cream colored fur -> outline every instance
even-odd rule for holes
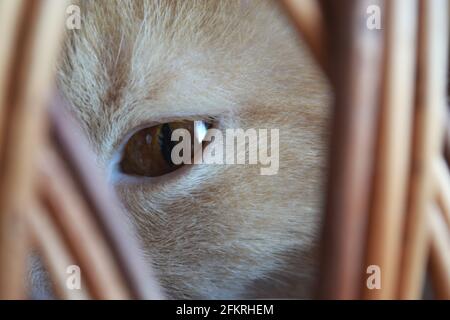
[[[58,75],[58,84],[89,139],[102,170],[109,171],[120,146],[130,132],[142,126],[183,119],[213,119],[219,128],[280,128],[280,170],[276,176],[260,176],[259,166],[193,166],[165,177],[115,183],[116,189],[139,231],[139,236],[167,295],[172,298],[213,298],[310,297],[317,266],[317,250],[322,208],[328,116],[328,89],[325,81],[279,7],[272,1],[184,0],[115,1],[111,0],[81,1],[82,30],[68,31],[68,37]]]

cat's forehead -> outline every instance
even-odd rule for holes
[[[232,108],[243,99],[243,95],[258,97],[255,91],[268,92],[273,89],[275,78],[264,77],[265,72],[276,69],[278,73],[290,67],[278,65],[287,62],[286,55],[279,44],[274,44],[273,39],[283,39],[283,24],[270,22],[277,21],[273,8],[268,1],[169,1],[150,0],[146,1],[85,1],[80,1],[82,20],[81,30],[69,31],[58,75],[58,80],[60,87],[94,144],[107,144],[128,127],[138,125],[140,119],[158,119],[165,115],[197,113],[202,114],[214,112],[215,108]]]

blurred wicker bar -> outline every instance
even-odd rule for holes
[[[328,193],[328,207],[325,219],[321,283],[319,297],[326,298],[409,299],[422,297],[428,259],[436,298],[449,299],[450,278],[448,273],[450,225],[449,221],[450,185],[448,158],[450,126],[446,106],[448,60],[448,4],[445,0],[387,1],[382,20],[384,39],[376,39],[355,23],[363,20],[368,6],[376,4],[383,9],[382,2],[317,0],[316,4],[321,8],[320,21],[298,20],[306,15],[312,4],[304,5],[303,1],[286,1],[286,7],[296,10],[292,15],[305,39],[310,39],[315,25],[324,22],[323,33],[328,36],[327,45],[321,46],[327,53],[317,53],[319,40],[308,40],[313,56],[327,58],[321,65],[330,67],[326,71],[335,90],[334,124],[331,145],[331,169]],[[371,264],[380,266],[382,281],[381,290],[371,290],[366,285],[363,271]],[[370,84],[373,90],[364,94],[365,103],[355,103],[351,96]],[[361,61],[374,65],[379,69],[372,73],[371,67],[360,65]],[[447,126],[445,156],[443,147],[444,125]],[[375,126],[370,120],[377,116],[377,104],[381,110]],[[358,144],[355,135],[361,135],[365,143]],[[365,84],[351,82],[352,76]],[[381,87],[377,86],[377,77],[381,78]],[[368,76],[353,74],[355,69],[360,73]],[[358,43],[358,27],[361,37]],[[355,288],[359,284],[362,292]],[[361,260],[362,251],[366,258]],[[369,179],[373,172],[374,180]]]
[[[131,296],[119,274],[117,267],[104,239],[97,229],[87,206],[78,193],[77,188],[67,173],[67,169],[54,151],[46,150],[39,162],[40,175],[38,187],[42,201],[46,206],[49,213],[47,219],[51,217],[63,232],[71,250],[77,258],[77,263],[83,271],[83,275],[92,291],[92,297],[100,299],[124,299]]]
[[[404,243],[404,251],[401,274],[399,298],[415,299],[420,298],[425,278],[426,262],[428,250],[427,231],[428,220],[427,215],[427,209],[433,200],[436,182],[433,178],[433,167],[435,159],[442,157],[444,130],[446,115],[446,96],[448,64],[448,2],[444,0],[435,0],[427,1],[421,0],[420,5],[418,67],[417,94],[415,112],[415,135],[413,141],[413,148],[412,169],[410,196]]]
[[[385,28],[386,35],[380,105],[380,114],[378,128],[378,136],[374,180],[374,186],[371,201],[372,205],[370,214],[366,258],[366,266],[375,265],[379,266],[382,271],[383,284],[379,290],[370,290],[363,281],[362,286],[364,298],[371,299],[395,299],[397,289],[396,285],[399,277],[403,227],[405,220],[407,201],[410,166],[410,158],[413,121],[416,64],[418,1],[412,0],[387,1]]]
[[[449,229],[444,220],[442,214],[436,206],[430,206],[427,211],[430,220],[429,224],[430,246],[430,262],[429,262],[431,274],[431,278],[434,290],[434,297],[438,299],[443,299],[450,300],[450,294],[450,235],[448,231]]]
[[[38,200],[32,204],[27,225],[33,240],[38,251],[42,253],[45,265],[49,271],[50,278],[52,282],[53,289],[57,297],[62,299],[77,300],[85,300],[91,297],[85,288],[83,282],[79,290],[71,290],[66,286],[67,276],[66,270],[68,266],[77,264],[73,256],[69,253],[69,249],[65,244],[64,236],[60,230],[51,219],[48,212]]]
[[[446,120],[447,118],[446,126],[445,145],[444,150],[445,160],[446,160],[448,165],[450,165],[450,109],[448,106],[447,109],[447,115]],[[449,89],[449,93],[450,95],[450,91]]]
[[[444,159],[436,159],[433,167],[434,169],[434,177],[433,177],[436,182],[436,201],[444,217],[444,221],[449,229],[450,227],[450,172],[447,164]]]
[[[116,278],[117,290],[105,290],[98,277],[92,277],[93,284],[105,294],[109,295],[125,291],[119,289],[121,281],[126,284],[129,298],[140,299],[161,299],[163,295],[157,282],[153,277],[151,269],[144,260],[140,252],[140,245],[136,242],[134,229],[121,211],[121,205],[106,182],[105,178],[95,168],[95,161],[87,147],[87,143],[66,111],[67,109],[60,97],[55,97],[50,108],[50,121],[53,125],[52,130],[51,141],[60,158],[54,157],[55,160],[66,165],[68,176],[66,187],[70,187],[68,183],[72,180],[73,185],[77,190],[75,194],[82,198],[84,203],[77,201],[80,206],[84,206],[89,215],[85,214],[83,218],[92,220],[81,225],[87,238],[92,236],[90,230],[104,241],[104,246],[95,252],[92,247],[85,250],[93,250],[90,255],[104,255],[103,262],[99,261],[103,267],[98,269],[109,270],[111,277],[105,277],[104,281],[111,282]],[[48,171],[55,179],[60,180],[64,173],[57,175]],[[62,208],[70,209],[72,205],[66,204]],[[77,246],[78,242],[74,238],[72,244]],[[63,223],[65,218],[58,220]],[[80,247],[79,253],[84,254]],[[88,263],[93,264],[92,258]]]
[[[327,21],[328,47],[333,54],[329,58],[330,79],[335,91],[333,134],[331,144],[330,167],[327,206],[324,229],[320,297],[330,299],[351,299],[358,298],[362,279],[365,241],[369,207],[376,132],[376,120],[379,112],[378,91],[380,86],[382,65],[383,33],[378,30],[369,30],[366,26],[366,20],[361,18],[369,5],[377,4],[382,9],[384,1],[350,1],[324,1],[326,11],[334,13],[334,19]]]
[[[29,211],[33,190],[33,160],[43,138],[45,123],[45,106],[50,92],[53,75],[52,65],[58,53],[60,39],[64,29],[60,27],[64,20],[65,1],[17,1],[5,0],[1,4],[4,11],[14,14],[12,18],[7,20],[6,30],[18,29],[17,36],[6,44],[10,47],[3,47],[1,56],[10,60],[0,63],[4,70],[0,70],[2,79],[8,79],[2,83],[0,112],[3,114],[2,121],[0,172],[2,176],[0,181],[0,298],[24,298],[25,262],[27,251],[27,234],[24,223],[25,213]],[[46,39],[45,43],[36,39]]]
[[[64,27],[65,10],[69,2],[58,0],[39,0],[31,1],[3,0],[0,4],[0,27],[8,31],[0,49],[0,172],[1,176],[0,203],[0,299],[26,298],[25,284],[28,254],[35,248],[40,253],[53,281],[54,292],[59,298],[76,299],[153,299],[162,298],[162,293],[139,252],[139,246],[134,240],[133,232],[124,221],[120,205],[102,177],[93,170],[91,155],[82,147],[87,145],[64,111],[66,107],[60,97],[51,100],[53,89],[53,67],[57,58]],[[83,282],[86,286],[75,292],[67,289],[65,281],[67,267],[72,264],[80,265],[85,278]]]

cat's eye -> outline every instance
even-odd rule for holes
[[[137,132],[126,142],[120,163],[120,170],[123,174],[135,176],[156,177],[167,174],[181,168],[184,164],[174,164],[171,156],[172,150],[179,141],[172,141],[172,133],[177,129],[184,129],[188,131],[191,137],[191,145],[193,151],[194,143],[198,143],[202,144],[202,142],[207,130],[212,125],[203,121],[187,121],[185,122],[178,122],[166,123],[143,129]],[[191,155],[195,156],[192,150]]]

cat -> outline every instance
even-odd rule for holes
[[[326,175],[330,91],[327,81],[277,1],[263,0],[96,0],[80,0],[72,3],[79,6],[82,20],[80,30],[68,30],[57,72],[58,87],[86,136],[95,155],[99,169],[108,175],[127,213],[134,223],[145,254],[168,298],[236,299],[241,298],[312,298],[317,277],[318,255]],[[279,171],[273,175],[261,175],[259,165],[186,165],[169,173],[154,177],[126,175],[117,164],[123,156],[123,146],[138,129],[182,121],[203,121],[220,130],[232,128],[279,129],[279,153]]]

